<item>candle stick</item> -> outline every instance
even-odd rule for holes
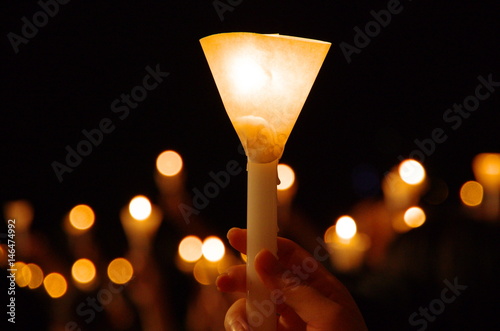
[[[257,276],[254,266],[255,255],[262,249],[267,249],[276,255],[277,219],[277,163],[283,152],[285,144],[297,119],[329,49],[330,43],[315,40],[279,35],[264,35],[253,33],[224,33],[206,37],[200,40],[204,52],[227,113],[244,148],[248,159],[247,244],[248,261],[247,266],[247,319],[253,330],[276,330],[276,319],[273,307],[263,315],[255,306],[260,304],[271,302],[269,292]]]

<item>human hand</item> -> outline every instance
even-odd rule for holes
[[[262,281],[270,291],[280,290],[283,298],[282,303],[277,303],[276,310],[279,315],[278,322],[278,330],[296,330],[319,331],[334,330],[351,331],[363,331],[367,330],[364,320],[354,300],[343,284],[330,273],[315,259],[306,251],[293,241],[283,238],[278,238],[278,253],[279,261],[269,250],[263,250],[255,257],[255,267]],[[226,292],[246,292],[246,265],[231,266],[224,274],[218,277],[216,284],[219,290]],[[249,330],[248,323],[241,321],[246,321],[246,299],[242,298],[235,302],[226,313],[225,322],[225,328],[229,331]],[[231,245],[240,252],[246,254],[246,229],[231,228],[228,232],[227,236]],[[302,271],[300,266],[305,266],[306,261],[309,266]]]

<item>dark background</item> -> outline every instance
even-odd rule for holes
[[[238,151],[239,142],[227,117],[199,43],[200,38],[214,33],[240,31],[284,34],[329,41],[332,46],[285,149],[282,161],[293,166],[300,183],[295,203],[313,220],[315,228],[324,229],[363,197],[380,196],[379,182],[384,173],[417,148],[413,140],[430,138],[433,129],[442,128],[449,137],[423,162],[430,176],[443,179],[449,185],[450,193],[442,208],[459,208],[458,190],[463,183],[473,178],[471,159],[479,152],[500,152],[499,92],[495,91],[455,130],[442,119],[445,111],[474,93],[480,75],[500,82],[498,37],[499,25],[496,1],[401,1],[402,10],[348,63],[340,47],[342,41],[354,45],[354,27],[364,28],[373,18],[369,11],[386,9],[388,1],[233,1],[232,11],[225,11],[221,20],[211,1],[109,1],[101,2],[73,0],[59,8],[59,12],[15,53],[7,37],[9,31],[21,35],[22,17],[31,18],[41,7],[34,1],[3,1],[0,6],[1,24],[1,54],[0,202],[18,199],[30,200],[35,208],[34,230],[44,232],[55,250],[65,250],[61,219],[75,205],[83,202],[93,207],[98,218],[94,230],[103,254],[110,259],[123,253],[127,248],[118,217],[119,210],[136,194],[145,194],[154,200],[158,193],[153,178],[156,157],[163,150],[174,149],[184,157],[188,189],[201,188],[210,181],[209,172],[223,170],[229,160],[237,160],[244,167],[246,160]],[[222,237],[231,226],[244,226],[246,177],[243,171],[200,213],[210,231]],[[67,145],[74,148],[84,137],[81,131],[97,128],[102,118],[111,118],[116,128],[71,172],[63,175],[63,183],[59,182],[51,165],[54,161],[64,163]],[[171,74],[122,120],[110,108],[113,101],[142,82],[147,65]]]

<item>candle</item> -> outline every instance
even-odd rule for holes
[[[148,254],[151,248],[151,243],[153,238],[161,223],[162,215],[160,208],[150,203],[149,199],[140,195],[135,197],[130,201],[129,205],[123,208],[120,213],[120,218],[131,249],[133,253]]]
[[[255,255],[262,249],[267,249],[276,255],[277,239],[277,166],[286,142],[297,119],[329,49],[330,43],[315,40],[279,35],[263,35],[252,33],[224,33],[206,37],[200,40],[201,44],[227,113],[236,132],[243,146],[248,160],[247,241],[248,260],[247,265],[247,320],[255,331],[276,329],[276,318],[273,307],[263,314],[255,306],[271,303],[270,294],[257,275],[254,266]]]
[[[500,153],[480,153],[474,158],[472,166],[474,174],[477,180],[484,188],[483,208],[484,214],[484,218],[488,220],[494,221],[494,220],[498,221],[500,216]]]
[[[356,270],[362,265],[365,254],[370,245],[370,242],[368,236],[357,232],[357,227],[354,219],[349,216],[342,216],[337,221],[335,225],[329,228],[325,234],[325,241],[330,248],[331,258],[332,263],[337,270],[341,272],[351,272]]]

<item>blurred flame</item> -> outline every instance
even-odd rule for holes
[[[30,263],[26,265],[25,270],[27,267],[30,271],[31,276],[28,283],[28,287],[31,289],[35,289],[37,288],[43,283],[44,277],[42,269],[37,265],[33,263]]]
[[[483,199],[483,189],[482,185],[478,182],[474,181],[468,181],[461,186],[460,192],[460,196],[461,200],[465,205],[470,206],[477,206],[481,204]]]
[[[45,278],[43,282],[45,289],[51,298],[58,298],[62,296],[66,293],[67,289],[67,283],[65,277],[58,273],[49,273]]]
[[[29,267],[27,267],[25,263],[20,261],[18,261],[14,263],[14,264],[10,269],[12,270],[11,273],[15,274],[15,281],[19,287],[27,287],[31,279],[31,271]]]
[[[224,244],[219,238],[214,236],[210,236],[205,239],[202,246],[202,252],[204,257],[208,260],[212,262],[220,261],[223,257],[225,252],[225,248]]]
[[[25,200],[16,200],[7,202],[4,206],[4,215],[5,219],[16,219],[16,231],[20,232],[24,232],[28,230],[33,220],[34,216],[34,210],[32,205],[29,201]]]
[[[278,174],[278,178],[280,179],[280,183],[277,187],[278,190],[286,190],[288,189],[294,184],[295,180],[295,174],[292,168],[289,166],[285,164],[279,164],[277,168]]]
[[[473,168],[474,174],[476,178],[481,184],[487,188],[491,188],[500,189],[500,154],[496,153],[482,153],[475,156],[473,160]]]
[[[425,212],[419,207],[411,207],[405,212],[404,216],[404,220],[405,224],[412,228],[416,228],[419,227],[425,222],[426,218]]]
[[[188,262],[194,262],[198,260],[202,257],[202,247],[203,243],[202,243],[201,239],[196,236],[191,235],[186,237],[180,242],[178,250],[180,257],[184,260]]]
[[[341,238],[345,240],[349,240],[353,237],[354,237],[357,231],[357,227],[355,222],[354,219],[349,216],[341,216],[337,221],[335,227],[336,234]]]
[[[131,280],[133,273],[133,268],[131,264],[127,259],[123,258],[116,258],[108,264],[107,274],[111,281],[117,284],[124,284]]]
[[[140,195],[138,195],[131,200],[129,204],[129,211],[132,217],[137,220],[140,221],[146,220],[151,214],[152,208],[151,204],[148,198],[144,196]]]
[[[157,169],[162,175],[167,176],[174,176],[178,174],[182,170],[183,166],[183,161],[180,155],[176,152],[172,150],[168,150],[161,153],[158,157],[156,161],[156,165]]]
[[[94,223],[95,219],[95,215],[91,207],[87,205],[82,204],[76,206],[72,208],[69,214],[69,220],[71,225],[75,228],[79,230],[86,230],[90,228]]]
[[[75,281],[79,283],[85,284],[90,282],[94,280],[96,274],[96,270],[93,262],[85,258],[83,258],[74,262],[71,271],[72,276]]]
[[[423,166],[417,161],[412,159],[408,159],[401,162],[401,163],[398,169],[399,174],[402,180],[408,184],[412,185],[416,185],[420,183],[424,180],[425,176],[425,170]]]

